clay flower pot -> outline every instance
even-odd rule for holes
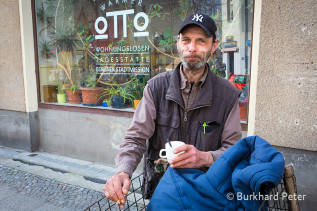
[[[102,106],[102,98],[101,98],[104,88],[100,87],[91,88],[89,87],[81,87],[80,89],[82,93],[82,95],[83,105],[88,106]]]
[[[70,104],[81,104],[81,91],[79,90],[71,91],[73,90],[66,90],[66,93],[68,97],[69,103]]]

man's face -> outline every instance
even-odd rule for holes
[[[206,32],[200,27],[195,25],[192,25],[187,28],[179,35],[179,39],[177,41],[177,46],[180,57],[185,69],[190,70],[199,70],[203,68],[211,54],[216,50],[218,42],[216,39],[214,43],[212,38],[207,36]]]

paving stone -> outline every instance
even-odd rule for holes
[[[0,164],[0,210],[73,210],[83,210],[98,200],[93,196],[98,196],[102,197],[102,193],[100,192],[81,187],[62,183],[51,179],[45,178],[25,172],[13,169],[13,168],[4,166]]]
[[[66,209],[61,209],[56,206],[49,203],[46,203],[32,210],[35,211],[46,211],[61,210],[68,210]],[[72,209],[67,209],[70,210]]]
[[[0,194],[0,204],[2,199],[3,200],[4,200],[10,197],[11,196],[15,195],[16,193],[16,191],[11,189],[12,188],[6,187],[8,186],[1,185]]]
[[[44,204],[44,201],[28,197],[29,196],[18,194],[11,196],[5,200],[1,200],[0,206],[0,210],[23,210],[32,210]]]

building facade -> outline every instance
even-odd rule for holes
[[[0,145],[30,151],[43,151],[113,165],[121,141],[132,119],[134,102],[148,80],[161,72],[172,70],[179,62],[175,45],[179,25],[187,14],[198,12],[207,14],[214,18],[218,27],[217,36],[220,44],[217,50],[217,56],[209,61],[210,69],[225,78],[238,74],[247,76],[246,94],[240,103],[241,116],[246,107],[248,112],[247,119],[240,117],[245,136],[259,135],[283,152],[286,162],[294,164],[299,194],[307,194],[306,200],[299,203],[304,210],[309,210],[317,203],[313,198],[317,188],[313,181],[317,171],[317,148],[316,133],[317,129],[316,86],[317,79],[316,42],[317,27],[315,23],[317,7],[317,2],[310,0],[274,2],[263,0],[210,0],[206,1],[190,0],[175,1],[87,0],[20,0],[8,1],[0,0],[1,17],[0,90]],[[84,93],[90,87],[103,90],[92,97],[97,101],[84,101]],[[80,101],[70,101],[78,89],[81,93]],[[116,105],[118,94],[124,97],[123,103]],[[103,107],[102,102],[107,102],[108,107]]]

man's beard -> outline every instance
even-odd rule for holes
[[[208,55],[205,57],[195,54],[196,55],[186,54],[188,55],[180,53],[181,60],[183,65],[185,69],[192,70],[198,70],[205,66],[210,55]],[[195,57],[199,59],[199,60],[194,62],[190,62],[187,60],[185,59],[188,57]]]

